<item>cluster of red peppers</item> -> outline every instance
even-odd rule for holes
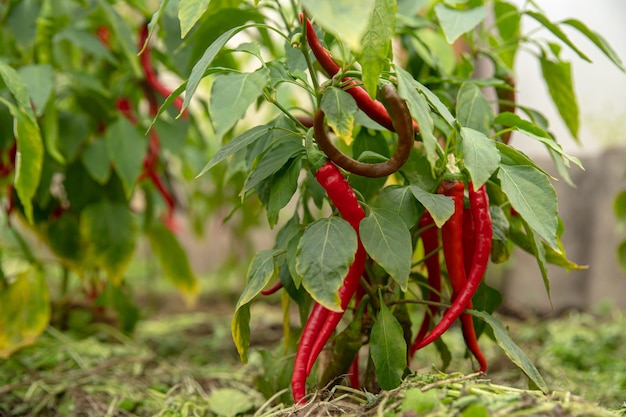
[[[149,43],[149,30],[147,24],[141,26],[139,34],[138,47],[140,53],[140,63],[145,78],[143,86],[144,95],[148,103],[150,117],[154,117],[158,114],[159,108],[155,92],[159,93],[163,98],[168,98],[172,91],[161,83],[152,65],[151,56],[151,49]],[[156,129],[151,129],[148,151],[143,162],[143,170],[138,180],[147,179],[151,181],[167,206],[167,212],[163,220],[171,230],[176,231],[176,225],[174,219],[175,200],[171,191],[167,189],[157,171],[160,146],[158,134]],[[137,118],[133,110],[133,106],[129,98],[121,97],[116,100],[116,106],[119,112],[135,126],[138,122]],[[109,46],[109,33],[107,27],[100,27],[97,33],[101,41],[105,46]],[[178,97],[172,102],[179,112],[183,110],[182,98]],[[182,117],[187,117],[186,110]]]
[[[459,316],[466,345],[479,364],[479,370],[484,372],[488,365],[479,347],[471,315],[463,311],[472,308],[472,298],[481,282],[489,259],[492,237],[492,228],[488,199],[485,186],[474,189],[472,183],[468,184],[469,207],[465,207],[465,184],[460,181],[443,181],[438,192],[449,197],[454,201],[454,213],[441,229],[444,257],[452,291],[452,304],[445,312],[441,320],[431,329],[431,320],[438,314],[438,308],[431,303],[428,307],[417,335],[408,352],[411,358],[417,350],[438,339]],[[356,195],[337,165],[349,172],[370,177],[383,177],[397,171],[406,161],[413,147],[414,133],[417,129],[403,100],[399,98],[395,89],[389,84],[381,89],[380,101],[371,99],[368,93],[352,78],[344,78],[343,82],[361,110],[384,127],[398,133],[398,147],[392,158],[382,164],[365,164],[349,158],[332,145],[326,135],[323,112],[318,109],[313,121],[314,133],[317,144],[330,160],[313,168],[315,177],[341,215],[359,235],[359,225],[365,214]],[[359,286],[367,258],[367,254],[359,238],[354,260],[339,291],[342,312],[330,311],[319,303],[315,304],[304,328],[296,354],[292,382],[292,392],[295,403],[301,403],[306,393],[306,380],[317,358],[334,331],[355,294],[360,298]],[[439,233],[430,214],[426,211],[420,221],[421,237],[424,247],[429,290],[428,302],[440,303],[442,282],[438,253],[440,246]],[[307,42],[318,62],[329,77],[335,76],[341,69],[320,43],[309,20],[303,19]],[[351,366],[351,385],[358,387],[358,355]],[[281,287],[278,283],[262,294],[273,293]]]

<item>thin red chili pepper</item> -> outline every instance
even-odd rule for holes
[[[151,57],[151,50],[149,45],[145,45],[149,35],[148,25],[147,24],[140,27],[139,42],[139,50],[143,50],[140,56],[140,61],[147,83],[156,91],[165,98],[169,97],[173,91],[163,85],[159,80],[155,71],[152,66]],[[180,113],[183,108],[183,102],[181,97],[176,97],[172,103],[176,106]],[[187,118],[187,111],[185,110],[182,115]]]
[[[381,98],[390,114],[394,116],[393,123],[398,134],[398,143],[397,148],[392,157],[384,162],[371,164],[357,161],[346,155],[332,144],[325,132],[324,113],[320,107],[315,114],[314,121],[314,129],[316,141],[319,147],[333,162],[351,173],[371,178],[375,178],[387,176],[399,170],[409,158],[414,142],[414,134],[410,114],[405,102],[399,97],[395,88],[390,84],[385,84],[380,91]]]
[[[473,257],[475,250],[475,228],[474,221],[471,209],[472,208],[466,207],[463,210],[463,257],[466,276],[470,274]]]
[[[485,273],[490,254],[492,239],[492,224],[489,209],[488,199],[484,185],[475,191],[471,182],[469,188],[469,198],[476,231],[475,248],[471,269],[465,284],[457,295],[449,309],[445,312],[443,317],[427,337],[422,340],[415,348],[419,349],[431,343],[442,335],[461,314],[472,298],[479,286]],[[486,363],[477,357],[481,370],[486,369]]]
[[[352,388],[358,389],[360,388],[359,367],[359,352],[357,351],[354,359],[351,365],[349,370],[349,374],[350,384]]]
[[[316,303],[304,329],[296,355],[292,380],[292,392],[295,402],[298,403],[304,398],[306,378],[310,372],[309,364],[313,364],[321,350],[343,315],[351,298],[355,293],[364,270],[366,257],[366,252],[359,238],[358,246],[353,263],[350,268],[339,291],[339,296],[343,312],[333,312]],[[322,166],[315,174],[316,179],[326,191],[329,198],[341,215],[353,228],[358,233],[359,225],[365,214],[353,190],[343,175],[333,163],[329,161]],[[330,327],[330,332],[326,329]]]
[[[346,90],[355,100],[360,109],[372,119],[382,126],[391,131],[396,131],[392,120],[384,105],[380,102],[372,99],[366,90],[357,84],[357,81],[349,77],[346,77],[342,80],[345,84]],[[322,68],[330,78],[334,77],[340,70],[340,68],[321,44],[310,21],[306,18],[305,23],[306,29],[305,34],[310,48]],[[413,121],[413,129],[415,133],[419,130],[417,123]],[[301,22],[305,19],[301,13],[300,18]]]
[[[437,302],[441,301],[440,293],[441,291],[441,271],[439,259],[439,234],[433,219],[429,212],[425,211],[420,220],[419,226],[422,230],[421,237],[424,248],[424,252],[427,257],[424,261],[427,269],[428,279],[427,281],[430,288],[428,296],[428,301]],[[409,358],[413,357],[418,345],[426,335],[430,328],[431,320],[438,314],[438,307],[434,305],[430,305],[425,313],[421,326],[409,350]]]

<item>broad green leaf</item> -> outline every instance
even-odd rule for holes
[[[396,215],[401,216],[407,228],[411,228],[418,222],[418,210],[415,199],[409,187],[407,186],[388,186],[383,189],[374,203],[374,207],[383,208],[394,211]]]
[[[375,0],[353,0],[331,1],[303,0],[302,5],[306,11],[309,17],[313,18],[317,24],[347,44],[353,52],[358,53],[362,47],[361,41],[367,27],[370,16],[374,12]]]
[[[40,65],[33,64],[21,67],[19,71],[22,80],[23,80],[31,100],[37,116],[40,116],[43,112],[47,102],[51,95],[54,82],[54,73],[51,66],[46,64]]]
[[[490,417],[490,413],[488,408],[484,405],[480,404],[471,404],[465,409],[460,417]]]
[[[579,119],[579,112],[577,100],[574,90],[570,63],[559,61],[555,62],[545,57],[541,57],[540,61],[541,63],[542,73],[551,97],[568,129],[574,138],[578,141]]]
[[[222,137],[224,133],[231,129],[239,119],[243,117],[249,106],[255,102],[258,97],[262,94],[264,88],[269,82],[269,69],[264,67],[254,72],[250,73],[233,74],[235,73],[218,75],[215,79],[212,86],[210,100],[210,111],[217,137]]]
[[[475,83],[465,82],[461,86],[458,92],[456,110],[457,119],[461,125],[475,130],[481,132],[485,135],[489,135],[494,118],[493,114],[493,110],[490,104],[480,89]]]
[[[255,398],[250,394],[256,391],[250,390],[246,393],[234,388],[219,388],[215,389],[212,389],[209,396],[206,400],[211,413],[221,417],[233,417],[244,414],[256,405]]]
[[[81,241],[78,220],[70,213],[65,213],[52,222],[41,223],[40,229],[46,243],[56,256],[62,259],[65,265],[72,267],[78,267],[84,258],[85,252],[85,244]]]
[[[247,179],[242,192],[246,192],[255,187],[262,181],[273,175],[285,166],[290,159],[300,154],[304,154],[305,152],[302,142],[301,137],[293,135],[289,135],[282,140],[278,141],[265,152],[256,166],[251,171]]]
[[[185,301],[188,306],[194,305],[199,293],[199,286],[198,281],[191,268],[187,253],[173,233],[160,222],[155,222],[147,228],[146,233],[153,253],[159,262],[162,271],[165,276],[181,293],[184,297]]]
[[[178,17],[180,22],[181,34],[181,38],[184,38],[191,29],[202,16],[209,6],[210,0],[179,0],[178,7]]]
[[[584,35],[600,49],[622,72],[626,72],[626,68],[618,55],[608,42],[598,33],[590,29],[582,22],[576,19],[567,19],[561,22],[562,23],[570,26],[576,29]]]
[[[61,141],[59,131],[59,121],[57,109],[57,104],[54,95],[47,103],[44,111],[42,125],[43,133],[43,137],[47,154],[51,156],[55,161],[65,166],[66,162],[65,159],[61,152],[60,147]]]
[[[79,229],[82,240],[89,243],[87,259],[88,266],[102,268],[107,274],[111,282],[116,285],[120,283],[124,272],[133,255],[137,237],[137,225],[128,207],[124,204],[108,202],[106,199],[85,207],[81,213]]]
[[[275,175],[271,185],[267,207],[267,216],[270,227],[274,227],[278,220],[278,212],[287,205],[298,189],[298,181],[302,164],[302,158],[297,158],[289,164],[287,168],[284,172],[280,172]]]
[[[496,338],[497,343],[511,361],[519,367],[535,384],[540,390],[546,394],[550,392],[549,388],[541,375],[530,359],[526,355],[512,340],[506,328],[500,320],[490,314],[484,312],[473,310],[469,310],[470,314],[483,320],[491,327]]]
[[[411,235],[406,225],[400,216],[391,210],[371,207],[369,214],[361,221],[359,228],[360,237],[364,247],[371,258],[381,266],[400,286],[402,290],[406,291],[411,268],[412,252]]]
[[[414,79],[410,73],[398,66],[394,66],[399,79],[403,77],[407,83],[407,87],[416,88],[426,99],[433,108],[446,122],[449,126],[454,127],[456,126],[456,120],[446,105],[441,100],[441,99],[425,86]]]
[[[105,184],[109,179],[111,175],[111,162],[107,150],[107,146],[105,141],[101,139],[96,139],[86,147],[85,151],[82,154],[82,162],[90,176],[97,182],[100,184]]]
[[[429,66],[437,69],[444,75],[450,75],[454,72],[457,65],[457,58],[453,47],[448,43],[443,34],[430,27],[425,27],[414,32],[414,36],[411,40],[416,52],[424,61]]]
[[[556,237],[558,222],[556,193],[547,176],[530,166],[510,166],[501,164],[497,175],[501,182],[502,189],[509,199],[511,205],[529,225],[541,237],[553,248],[558,248]]]
[[[410,189],[415,197],[425,208],[431,215],[437,227],[442,227],[445,222],[451,217],[454,212],[454,202],[450,197],[443,195],[430,193],[417,186],[411,185]]]
[[[273,127],[266,125],[259,125],[248,130],[235,138],[220,148],[220,149],[205,166],[199,174],[197,174],[196,178],[200,177],[216,165],[232,155],[243,149],[265,135],[270,133],[273,129]]]
[[[569,38],[561,29],[557,24],[553,23],[543,14],[538,12],[528,10],[523,12],[534,19],[551,32],[559,39],[562,41],[578,54],[579,57],[588,62],[592,62]]]
[[[15,99],[21,111],[31,116],[33,115],[29,93],[25,83],[18,72],[2,60],[0,60],[0,76]]]
[[[483,185],[498,168],[500,161],[500,155],[494,141],[490,139],[482,132],[466,127],[461,127],[461,133],[463,150],[464,162],[476,189]]]
[[[434,9],[442,29],[448,42],[452,44],[457,38],[473,29],[487,17],[487,9],[484,5],[472,9],[464,10],[459,10],[451,8],[442,3],[438,3]]]
[[[501,164],[510,165],[526,165],[531,166],[543,173],[545,175],[549,176],[549,174],[543,170],[538,166],[525,154],[521,151],[509,145],[507,145],[501,142],[496,142],[496,146],[500,154]]]
[[[626,221],[626,190],[621,190],[617,195],[614,200],[613,209],[615,216],[622,221]]]
[[[326,116],[327,122],[337,136],[343,140],[346,144],[350,145],[353,139],[352,134],[354,125],[355,115],[358,109],[356,102],[352,96],[339,88],[331,87],[325,91],[322,97],[320,105]]]
[[[298,245],[296,257],[296,268],[298,275],[302,275],[302,284],[316,302],[333,311],[342,311],[338,292],[354,259],[357,248],[357,235],[353,228],[344,220],[337,217],[331,217],[326,219],[320,219],[308,225]]]
[[[104,289],[95,301],[96,305],[110,308],[116,312],[118,317],[120,330],[127,334],[131,334],[140,318],[139,306],[134,299],[133,295],[127,286],[117,286],[109,281],[105,284]]]
[[[239,307],[235,312],[231,325],[231,334],[241,360],[244,364],[248,362],[248,351],[250,344],[250,305],[248,303]]]
[[[0,339],[0,358],[6,359],[14,352],[23,347],[34,343],[39,336],[48,326],[51,314],[49,294],[45,277],[42,271],[22,261],[8,259],[3,261],[3,271],[7,277],[12,277],[8,280],[3,280],[4,285],[0,289]]]
[[[507,47],[502,50],[499,55],[509,69],[513,69],[514,65],[514,61],[519,44],[520,34],[520,27],[521,15],[516,6],[510,3],[502,1],[497,1],[494,5],[494,12],[496,21],[496,25],[502,41]]]
[[[397,67],[398,83],[398,93],[401,98],[405,100],[412,116],[418,123],[427,158],[431,167],[434,167],[438,153],[439,144],[433,133],[434,129],[434,122],[425,96],[423,92],[419,92],[415,81],[409,72]]]
[[[270,250],[263,250],[255,255],[249,266],[246,277],[247,284],[236,305],[236,310],[252,301],[271,280],[276,278],[278,274],[278,266],[276,262],[276,257],[285,251],[272,249]]]
[[[33,223],[33,211],[32,200],[35,195],[40,182],[44,156],[43,144],[39,127],[33,116],[19,108],[12,103],[0,97],[0,102],[5,104],[14,118],[14,131],[16,135],[17,147],[14,186],[20,200],[24,208],[25,216],[30,223]]]
[[[401,384],[404,371],[407,366],[406,355],[407,346],[404,338],[404,334],[401,326],[384,302],[381,296],[380,311],[374,324],[371,331],[370,344],[370,355],[376,368],[376,375],[381,388],[385,390],[390,390],[396,388]]]
[[[114,165],[114,169],[122,181],[127,197],[130,197],[136,182],[142,170],[143,162],[147,149],[147,139],[139,133],[136,128],[130,121],[123,117],[118,117],[116,121],[107,128],[105,139],[109,156]]]
[[[391,56],[391,41],[395,33],[396,25],[396,15],[397,9],[396,0],[375,0],[374,8],[369,18],[365,33],[361,40],[362,49],[359,55],[359,61],[362,67],[362,79],[365,89],[369,92],[370,96],[375,97],[376,95],[378,81],[382,72],[388,69]]]

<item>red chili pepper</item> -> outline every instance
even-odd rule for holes
[[[354,79],[346,77],[341,80],[345,83],[347,92],[353,97],[362,111],[379,124],[389,130],[395,132],[395,129],[391,118],[382,103],[372,99],[366,90],[358,85]],[[310,21],[307,18],[305,22],[306,28],[306,37],[310,48],[323,70],[332,78],[340,71],[340,68],[321,44]],[[418,124],[413,121],[413,128],[416,133],[419,129]],[[299,20],[304,21],[302,13]]]
[[[139,48],[140,52],[144,48],[140,56],[140,61],[147,83],[156,91],[165,98],[169,97],[173,91],[163,85],[159,80],[152,66],[151,59],[151,50],[149,45],[143,46],[147,43],[149,32],[147,24],[140,27],[139,42]],[[173,102],[179,111],[182,111],[183,103],[181,97],[177,97]],[[187,115],[186,109],[182,116],[186,117]]]
[[[271,295],[277,292],[283,287],[281,281],[278,281],[269,288],[265,290],[262,290],[261,293],[262,295],[267,296]]]
[[[469,191],[470,205],[476,230],[475,249],[469,274],[465,283],[457,293],[450,308],[445,312],[443,317],[427,337],[422,340],[415,348],[419,349],[431,343],[442,335],[462,313],[471,300],[481,282],[484,275],[490,254],[492,238],[492,227],[488,199],[484,185],[475,192],[470,182]],[[456,256],[451,256],[450,261],[457,259],[456,264],[448,267],[453,290],[456,282],[451,270],[458,274],[461,270],[465,275],[465,267],[460,268],[457,264],[462,265],[462,255],[459,259],[460,252],[456,252]],[[481,371],[486,370],[486,362],[482,356],[477,354],[476,348],[471,341],[468,346],[479,362]],[[448,243],[451,247],[458,245],[448,236]],[[446,251],[446,237],[444,237],[444,254]],[[472,337],[471,333],[468,329],[466,337]],[[458,192],[458,186],[454,185],[452,189],[456,187]],[[448,263],[448,254],[445,259]],[[461,236],[458,241],[463,241]],[[456,227],[462,227],[462,223]],[[454,206],[458,207],[456,201]]]
[[[309,364],[313,364],[334,329],[343,316],[344,312],[333,312],[316,303],[304,329],[296,355],[292,380],[292,391],[295,403],[299,403],[304,398],[306,377],[310,372]],[[365,214],[353,190],[339,169],[331,162],[326,162],[315,174],[316,179],[326,191],[329,198],[341,215],[354,229],[358,233],[359,225]],[[365,266],[366,254],[365,250],[359,239],[354,261],[349,270],[339,291],[342,310],[346,309],[350,300],[356,291]]]
[[[422,230],[421,237],[423,243],[425,256],[428,257],[424,260],[427,269],[428,279],[428,284],[430,288],[428,297],[428,301],[437,302],[441,301],[440,293],[441,289],[441,271],[439,259],[439,234],[433,219],[429,212],[425,211],[420,221],[419,226]],[[418,345],[426,335],[429,329],[432,318],[436,316],[438,312],[438,306],[431,305],[425,313],[421,326],[409,350],[409,358],[413,357]]]

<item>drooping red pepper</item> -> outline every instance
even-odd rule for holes
[[[316,302],[303,331],[300,343],[297,350],[292,379],[292,394],[296,403],[301,402],[306,392],[305,386],[306,378],[310,372],[309,364],[313,363],[326,342],[341,319],[352,297],[355,293],[364,270],[366,257],[366,252],[359,239],[355,258],[349,270],[339,291],[339,296],[343,312],[332,312]],[[329,198],[341,215],[354,229],[358,235],[359,225],[365,214],[353,190],[339,169],[331,162],[327,162],[319,168],[315,174],[316,179],[326,191]],[[326,330],[330,326],[330,331]]]
[[[395,128],[392,119],[382,103],[371,98],[366,90],[357,84],[357,81],[349,77],[346,77],[342,80],[345,84],[346,90],[355,100],[360,109],[372,119],[382,126],[391,131],[395,132]],[[329,77],[334,77],[340,70],[340,68],[321,44],[310,21],[301,15],[300,18],[306,26],[305,32],[308,44],[320,65]],[[416,133],[419,129],[418,125],[413,121],[413,129]]]
[[[428,276],[427,281],[430,290],[428,296],[428,301],[435,302],[441,302],[440,294],[441,290],[441,271],[439,257],[439,232],[430,213],[429,214],[426,210],[420,220],[419,226],[422,230],[421,237],[424,246],[425,262]],[[438,307],[434,305],[430,305],[424,315],[423,321],[413,342],[409,350],[409,357],[412,358],[417,349],[417,345],[422,341],[430,328],[431,320],[438,314]]]
[[[415,348],[419,349],[431,343],[442,335],[463,312],[470,302],[482,280],[486,269],[490,254],[492,238],[492,227],[488,199],[484,185],[475,191],[471,182],[469,188],[470,205],[475,227],[475,247],[470,271],[464,284],[456,294],[450,307],[440,321],[426,337]],[[448,266],[451,282],[454,290],[455,283],[458,278],[453,277],[451,270],[458,274],[465,273],[465,268],[462,253],[457,251],[455,256],[450,257],[450,261],[456,261],[454,265]],[[473,341],[467,342],[472,336],[467,319],[462,319],[462,324],[469,327],[464,333],[468,346],[479,362],[481,372],[486,370],[486,363]],[[458,193],[458,185],[448,187],[450,193]],[[448,242],[451,247],[459,246],[448,236]],[[446,251],[446,237],[444,237],[444,254]],[[453,223],[462,229],[462,217],[461,224]],[[463,238],[459,236],[459,240],[461,243]],[[455,208],[458,206],[455,200]],[[445,261],[448,262],[448,254]]]

